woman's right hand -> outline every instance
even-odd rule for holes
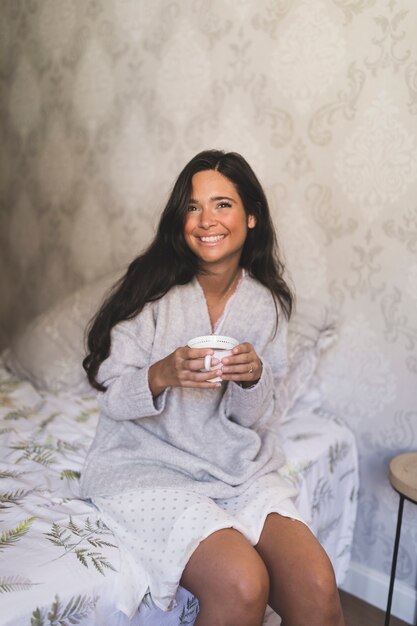
[[[204,357],[209,354],[213,355],[213,350],[205,348],[191,348],[186,346],[178,348],[171,354],[150,366],[149,371],[149,386],[154,397],[158,396],[162,392],[169,387],[210,388],[220,387],[221,383],[207,382],[208,373],[199,371],[204,367]],[[221,374],[221,365],[217,359],[212,359],[212,365],[219,365],[219,369],[210,372],[210,377],[215,377]]]

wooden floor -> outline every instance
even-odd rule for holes
[[[384,626],[385,612],[343,591],[340,591],[340,595],[345,619],[345,626]],[[405,622],[391,615],[390,626],[408,626]]]

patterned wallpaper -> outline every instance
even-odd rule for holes
[[[254,166],[268,192],[285,255],[298,292],[324,302],[330,299],[341,316],[340,340],[322,365],[321,378],[328,408],[346,419],[356,433],[360,454],[362,484],[353,558],[360,564],[385,574],[389,572],[398,500],[386,480],[388,458],[417,445],[417,3],[412,0],[88,0],[1,0],[0,47],[0,178],[1,200],[0,223],[1,345],[33,315],[44,310],[64,294],[126,262],[148,241],[175,174],[194,153],[209,146],[241,151]],[[417,575],[415,553],[417,538],[416,510],[406,506],[398,577],[413,589]]]

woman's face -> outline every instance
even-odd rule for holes
[[[205,170],[195,174],[192,179],[192,189],[190,201],[184,224],[184,234],[187,245],[199,258],[203,264],[212,268],[214,265],[225,264],[238,266],[242,250],[246,239],[247,229],[255,227],[256,221],[255,216],[246,214],[243,204],[234,184],[227,178],[215,170]]]

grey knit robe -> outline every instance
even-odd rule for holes
[[[141,313],[133,319],[119,323],[112,331],[110,356],[100,365],[98,380],[108,388],[98,395],[101,409],[96,435],[89,452],[81,478],[82,497],[91,498],[150,487],[170,487],[181,488],[214,498],[228,498],[240,494],[258,477],[278,470],[285,462],[279,438],[279,413],[276,393],[278,381],[286,371],[286,345],[287,323],[282,313],[275,333],[276,318],[273,300],[269,290],[248,275],[244,275],[232,300],[228,302],[217,334],[230,335],[242,342],[252,343],[263,364],[262,376],[255,386],[246,390],[232,381],[215,389],[169,388],[154,400],[148,384],[148,370],[151,365],[187,343],[190,338],[212,333],[207,304],[202,290],[196,278],[187,285],[174,287],[159,301],[147,304]]]

